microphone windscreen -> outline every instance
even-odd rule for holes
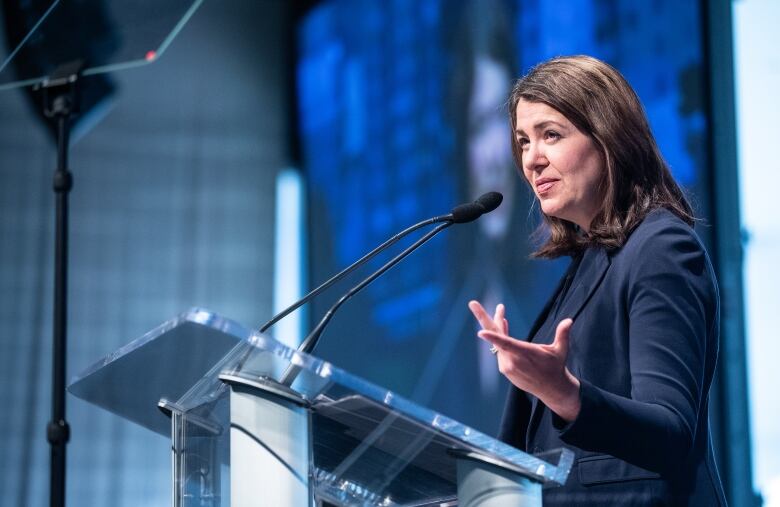
[[[483,213],[487,213],[491,212],[497,208],[501,203],[503,199],[503,195],[499,192],[491,191],[493,192],[488,192],[479,197],[474,203],[484,208],[482,210]]]
[[[451,213],[452,221],[455,223],[465,223],[473,221],[480,217],[485,212],[483,206],[473,202],[459,205],[452,209]]]

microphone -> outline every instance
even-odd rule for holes
[[[475,220],[483,214],[493,210],[501,203],[503,196],[497,192],[487,192],[471,203],[462,204],[453,208],[449,214],[437,216],[419,222],[398,233],[311,291],[302,298],[277,314],[259,328],[259,332],[264,332],[277,322],[303,305],[340,280],[407,235],[423,227],[436,223],[465,223]]]
[[[480,196],[474,203],[478,205],[483,207],[483,214],[491,212],[497,208],[501,204],[503,199],[503,195],[499,192],[491,191],[493,192],[488,192]]]
[[[479,204],[475,200],[475,202],[463,204],[455,207],[450,214],[452,223],[467,223],[475,220],[484,213],[484,207]]]
[[[493,191],[480,196],[475,202],[456,206],[449,215],[445,215],[442,223],[427,233],[377,270],[347,292],[333,305],[297,349],[305,353],[310,353],[315,347],[325,328],[341,305],[358,292],[398,263],[423,244],[448,227],[457,223],[467,223],[475,220],[484,214],[495,210],[500,204],[503,198],[502,194]],[[300,367],[292,365],[285,372],[280,380],[281,385],[290,386],[300,371]]]

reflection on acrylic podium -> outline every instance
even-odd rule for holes
[[[76,378],[69,387],[71,393],[172,439],[174,507],[359,505],[384,506],[455,505],[489,507],[502,505],[542,506],[542,489],[565,483],[574,455],[565,449],[538,456],[528,455],[451,419],[420,406],[308,354],[303,353],[206,310],[193,309],[165,323],[98,362]]]

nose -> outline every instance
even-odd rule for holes
[[[522,162],[523,160],[523,166],[526,171],[539,171],[546,167],[549,163],[544,152],[544,144],[537,142],[529,142],[523,155]]]

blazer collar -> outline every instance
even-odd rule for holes
[[[560,319],[571,318],[576,321],[579,314],[602,281],[610,264],[610,258],[602,247],[593,247],[586,250],[582,258],[579,269],[575,276],[573,283],[568,290],[559,313]]]
[[[566,283],[567,279],[574,276],[582,259],[582,256],[577,256],[573,258],[566,271],[559,281],[555,289],[550,296],[540,312],[534,321],[526,337],[526,341],[532,341],[534,337],[547,319],[548,316],[554,304]]]
[[[531,341],[542,326],[546,321],[553,306],[564,287],[568,278],[574,277],[573,284],[569,288],[565,296],[564,304],[559,313],[562,318],[571,318],[575,320],[586,303],[600,284],[610,264],[610,257],[602,247],[593,247],[587,249],[583,254],[574,258],[552,294],[530,328],[526,341]]]

